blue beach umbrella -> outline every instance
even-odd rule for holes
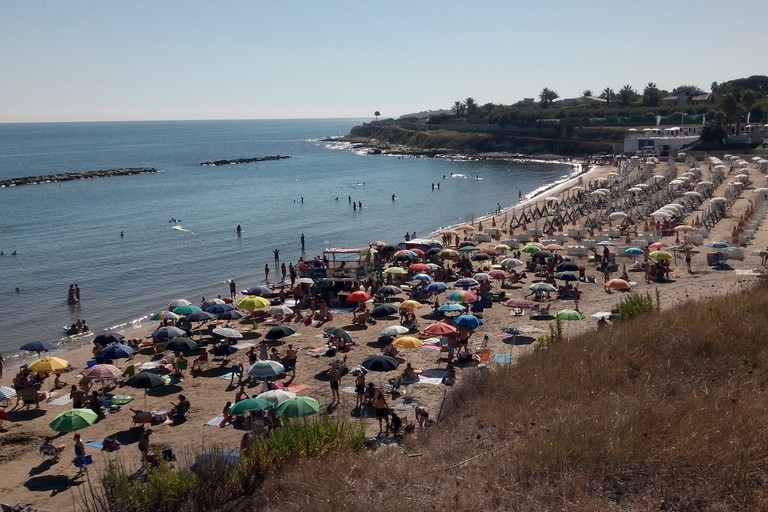
[[[42,340],[34,341],[25,344],[20,347],[20,350],[39,352],[58,349],[58,345],[51,342]]]
[[[461,315],[454,320],[454,324],[458,327],[463,327],[469,329],[475,329],[483,324],[481,319],[473,315]]]
[[[455,312],[462,312],[466,311],[466,307],[460,304],[456,303],[447,303],[449,304],[444,304],[438,307],[437,311],[442,313]]]
[[[101,359],[113,360],[121,358],[126,358],[131,356],[134,352],[134,351],[130,346],[116,343],[108,346],[97,353],[97,357]]]
[[[431,293],[440,293],[447,290],[449,288],[447,284],[443,282],[433,282],[424,287],[424,291]]]
[[[119,333],[115,332],[108,332],[97,335],[93,340],[94,345],[107,346],[116,343],[121,343],[125,340],[125,336]]]
[[[412,279],[424,282],[428,282],[432,281],[432,277],[427,274],[421,273],[414,275]]]
[[[185,316],[185,319],[189,321],[199,322],[203,322],[209,320],[215,319],[215,315],[209,312],[203,311],[198,311],[189,314]]]
[[[635,247],[630,247],[624,250],[625,254],[629,255],[630,256],[638,256],[644,254],[644,252],[641,248]]]

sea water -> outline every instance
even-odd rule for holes
[[[317,256],[327,247],[360,247],[375,239],[397,244],[407,231],[421,237],[441,226],[468,221],[518,201],[517,197],[563,178],[572,167],[548,162],[455,161],[448,159],[385,156],[353,151],[348,145],[321,139],[342,136],[363,119],[287,120],[0,124],[0,180],[25,176],[143,166],[159,168],[162,173],[91,179],[0,188],[0,323],[0,352],[8,359],[25,342],[36,340],[60,341],[64,326],[84,318],[94,332],[137,326],[137,320],[163,308],[170,299],[185,298],[196,305],[202,296],[228,295],[227,279],[235,279],[239,290],[264,283],[264,265],[270,264],[270,282],[277,281],[273,250],[278,248],[281,262],[296,262],[301,255],[300,235],[305,234],[307,259]],[[215,167],[199,166],[206,160],[258,157],[283,154],[291,159]],[[77,282],[82,300],[76,307],[67,305],[67,289]],[[350,201],[363,204],[356,211]],[[188,231],[172,229],[178,224]]]

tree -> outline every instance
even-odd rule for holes
[[[546,87],[539,93],[540,102],[543,107],[547,107],[551,106],[554,101],[559,98],[559,95],[554,91]]]
[[[583,91],[582,92],[582,96],[585,97],[592,97],[593,95],[593,93],[591,89],[587,89]]]
[[[455,101],[452,107],[452,111],[453,110],[455,115],[458,116],[463,115],[465,110],[465,106],[463,102],[459,101]]]
[[[471,97],[465,98],[464,104],[466,108],[467,114],[470,117],[476,116],[479,111],[479,106],[475,100]]]
[[[711,84],[710,88],[712,93],[716,93],[718,88],[718,83],[717,81],[713,81]]]
[[[606,106],[610,108],[611,102],[611,98],[614,97],[615,93],[609,86],[602,91],[601,96],[601,97],[606,99]]]
[[[732,93],[728,92],[719,96],[717,102],[719,108],[722,112],[724,116],[724,123],[728,123],[736,119],[738,111],[738,103],[735,97]]]
[[[650,81],[646,86],[643,93],[643,106],[649,106],[654,107],[659,105],[661,99],[661,95],[659,90],[656,84]]]
[[[628,107],[638,96],[637,92],[629,85],[624,85],[618,94],[620,99],[622,107]]]
[[[752,90],[747,89],[742,92],[740,97],[740,101],[741,105],[744,109],[745,113],[746,113],[748,117],[757,102],[757,98],[755,94]]]
[[[377,111],[379,110],[375,111],[374,115],[376,118],[377,121],[380,115],[381,115],[379,111]]]

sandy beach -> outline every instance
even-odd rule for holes
[[[644,260],[643,256],[630,257],[624,254],[625,247],[644,247],[653,241],[674,248],[689,242],[692,253],[689,272],[682,251],[672,252],[668,281],[646,283],[644,272],[629,272],[633,292],[660,294],[662,308],[738,292],[756,282],[765,271],[764,258],[757,251],[768,248],[768,228],[760,221],[766,178],[758,164],[747,158],[747,165],[723,158],[724,169],[716,170],[717,162],[699,162],[696,177],[673,184],[691,170],[691,161],[644,163],[596,166],[525,201],[473,222],[474,234],[495,228],[500,232],[477,245],[487,249],[525,236],[545,243],[559,243],[574,262],[585,267],[585,276],[595,282],[577,282],[581,295],[578,306],[585,320],[564,322],[567,338],[598,328],[593,313],[611,311],[627,295],[618,291],[608,292],[603,285],[604,276],[592,259],[595,240],[608,240],[619,269],[610,276],[618,278],[622,268]],[[94,463],[84,475],[73,465],[73,434],[54,433],[49,426],[54,417],[72,407],[68,387],[52,392],[52,397],[38,408],[20,409],[11,398],[0,439],[0,459],[4,476],[0,489],[3,503],[31,504],[43,510],[71,510],[87,480],[96,481],[99,470],[110,461],[118,460],[131,471],[140,468],[139,429],[133,429],[131,408],[149,411],[169,411],[181,392],[188,397],[192,405],[184,423],[162,422],[152,426],[151,445],[158,452],[167,446],[179,454],[216,444],[237,450],[245,430],[241,424],[209,425],[221,412],[227,400],[234,402],[238,388],[225,375],[235,361],[247,368],[246,344],[225,362],[210,360],[208,370],[194,374],[188,369],[178,382],[144,395],[144,391],[118,385],[110,393],[133,396],[133,400],[80,432]],[[349,369],[357,365],[367,356],[381,353],[383,344],[378,341],[381,329],[398,324],[396,320],[380,320],[364,327],[354,325],[352,312],[335,310],[331,321],[318,326],[290,323],[297,332],[273,346],[284,353],[289,343],[299,349],[294,384],[303,385],[299,395],[315,397],[321,403],[321,413],[352,421],[364,421],[368,437],[376,437],[380,428],[370,409],[361,416],[355,409],[354,377],[346,376],[341,379],[340,403],[333,407],[330,387],[325,374],[334,358],[312,356],[310,352],[326,345],[322,330],[332,326],[347,329],[356,344],[346,355]],[[553,316],[534,317],[527,308],[518,317],[500,301],[483,310],[483,325],[476,329],[469,342],[471,352],[477,352],[485,335],[491,355],[486,367],[493,368],[497,361],[514,363],[534,347],[534,337],[547,332]],[[430,348],[402,349],[398,355],[426,376],[407,392],[387,396],[388,405],[409,421],[415,421],[414,406],[426,408],[432,421],[437,421],[446,390],[440,378],[446,367],[445,354]],[[650,221],[664,218],[647,214],[638,219],[638,211],[666,196],[691,206],[676,217],[676,225],[691,226],[691,231],[675,231],[659,236]],[[74,369],[62,374],[62,381],[75,385],[92,354],[91,344],[55,356],[68,360]],[[600,226],[583,226],[584,217],[543,233],[554,217],[573,214],[578,189],[581,205],[589,204],[589,218],[600,219]],[[723,251],[732,256],[723,269],[710,268],[707,255],[719,252],[706,244],[719,241],[742,249]],[[254,329],[251,321],[233,324],[244,335],[242,342],[258,344],[271,326],[261,324]],[[493,281],[493,292],[503,291],[507,298],[523,298],[536,277],[529,272],[525,281],[502,290],[498,281]],[[54,445],[66,445],[60,460],[54,463],[39,453],[39,446],[48,435],[54,435]],[[552,313],[576,306],[572,300],[557,300],[554,295],[540,304]],[[415,310],[420,331],[435,321],[429,303]],[[545,208],[552,214],[525,225],[513,221],[523,213]],[[628,212],[635,223],[616,237],[620,222],[610,222],[610,213]],[[116,363],[121,369],[155,359],[146,349],[129,360],[121,359]],[[383,385],[405,367],[404,362],[396,372],[367,373],[367,381]],[[118,439],[123,448],[109,454],[95,445],[109,435]],[[708,229],[701,226],[705,216],[713,211],[714,205],[724,204],[723,215]],[[157,325],[153,324],[137,331],[123,333],[127,338],[146,339]],[[457,366],[457,381],[477,366],[477,362]],[[10,386],[16,371],[6,367],[0,385]],[[525,333],[514,341],[502,329],[517,326]],[[261,384],[245,387],[251,397],[261,392]],[[663,183],[652,190],[635,185]],[[478,272],[492,262],[474,263]],[[570,237],[569,230],[585,233],[584,237]],[[593,195],[594,190],[603,186],[610,192]],[[727,197],[724,203],[709,201],[714,197]],[[429,236],[440,239],[439,229]],[[683,195],[682,190],[700,193]],[[198,297],[185,297],[194,303]],[[517,198],[517,189],[509,197]]]

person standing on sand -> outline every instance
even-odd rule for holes
[[[265,274],[265,281],[267,284],[268,286],[268,278],[270,269],[269,268],[268,264],[265,264],[264,270]]]
[[[141,459],[142,465],[146,465],[148,461],[148,455],[150,444],[150,436],[153,432],[152,429],[147,429],[142,436],[138,444],[138,448],[141,454]]]
[[[335,404],[340,403],[339,391],[341,378],[341,374],[339,370],[334,363],[328,371],[329,382],[332,393],[332,399],[331,406]]]

